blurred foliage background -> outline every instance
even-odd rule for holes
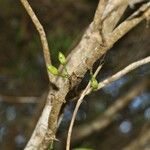
[[[44,103],[43,98],[48,88],[48,79],[44,63],[42,49],[39,37],[29,17],[19,1],[17,0],[0,0],[0,149],[5,150],[16,150],[23,149],[30,136],[40,112],[39,104],[40,102]],[[82,105],[77,117],[76,123],[76,127],[80,127],[81,124],[87,124],[102,114],[120,97],[129,92],[130,88],[146,79],[146,85],[143,89],[123,110],[119,111],[110,124],[102,130],[74,143],[73,147],[85,147],[97,150],[113,150],[111,149],[119,150],[126,146],[146,129],[150,129],[150,83],[150,65],[148,64],[133,71],[124,77],[99,91],[87,96],[85,101]],[[36,0],[30,1],[30,3],[43,25],[47,34],[47,36],[51,51],[53,64],[59,66],[57,58],[58,51],[62,51],[67,55],[70,51],[79,41],[85,29],[92,20],[98,1],[99,0]],[[146,22],[143,22],[134,29],[123,38],[115,44],[113,48],[108,52],[105,58],[105,63],[98,77],[99,81],[113,74],[134,61],[135,61],[150,55],[150,28],[146,28]],[[59,150],[64,149],[65,142],[64,137],[70,121],[75,102],[73,101],[68,104],[65,110],[64,118],[60,126],[57,137],[60,141],[55,143],[55,149]],[[82,82],[84,86],[90,80],[87,74]],[[125,15],[127,15],[134,10],[128,9]]]

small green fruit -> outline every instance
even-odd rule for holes
[[[66,59],[63,53],[61,52],[59,52],[58,58],[61,64],[64,65],[66,64]]]
[[[58,75],[59,73],[57,68],[52,65],[50,65],[48,66],[48,70],[51,74],[55,75]]]
[[[94,76],[91,78],[91,86],[93,89],[94,90],[98,89],[98,82]]]

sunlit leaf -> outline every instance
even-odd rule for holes
[[[48,66],[48,70],[51,74],[56,75],[60,74],[59,73],[58,70],[55,66],[51,65]]]
[[[92,76],[91,81],[91,86],[93,89],[94,90],[98,89],[98,82],[94,76]]]
[[[66,63],[66,59],[63,53],[61,52],[59,52],[58,57],[59,60],[62,65],[65,65]]]

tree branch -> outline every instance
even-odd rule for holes
[[[44,108],[40,117],[35,128],[29,141],[24,149],[25,150],[36,150],[40,149],[39,146],[41,142],[45,136],[46,133],[48,128],[48,119],[51,112],[52,107],[51,100],[50,101],[51,97],[48,97]],[[50,95],[49,93],[48,95]],[[40,105],[39,107],[41,107]]]
[[[115,28],[113,32],[109,34],[106,38],[106,43],[110,45],[112,45],[122,37],[133,28],[143,20],[145,19],[149,20],[147,19],[150,18],[150,2],[149,2],[145,4],[144,4],[134,13],[127,19],[117,27]],[[139,17],[138,15],[139,13]],[[141,13],[143,14],[140,14]]]
[[[34,12],[27,0],[20,0],[22,4],[26,10],[32,20],[32,21],[34,24],[40,36],[41,41],[44,55],[44,59],[45,61],[46,67],[50,65],[51,65],[50,51],[49,48],[48,43],[44,29],[37,17]],[[47,70],[48,77],[49,75],[49,80],[51,81],[52,76]]]
[[[150,62],[150,56],[148,57],[143,59],[139,61],[133,63],[128,66],[114,75],[110,77],[99,83],[99,85],[98,89],[100,89],[105,86],[120,78],[132,70],[133,70],[142,65]],[[66,146],[66,150],[70,150],[70,146],[71,136],[72,131],[75,119],[80,106],[83,101],[84,97],[92,91],[92,88],[90,86],[90,80],[87,86],[83,92],[82,93],[80,97],[77,101],[76,107],[75,107],[71,121],[68,132],[67,142]],[[95,74],[96,75],[99,71],[101,67],[102,66],[98,67],[98,68]]]
[[[80,106],[83,101],[84,96],[85,98],[86,93],[88,90],[89,88],[90,90],[90,81],[82,93],[79,99],[78,100],[73,113],[69,128],[67,137],[66,150],[70,150],[70,144],[72,131],[76,116]],[[101,64],[97,69],[95,73],[94,72],[94,77],[96,77],[100,70],[101,70],[102,66]]]
[[[106,6],[107,2],[106,0],[100,0],[100,1],[96,10],[93,22],[95,30],[99,30],[101,28],[102,24],[102,16]]]
[[[106,37],[106,45],[104,44],[98,30],[94,30],[93,21],[90,25],[88,29],[87,29],[80,42],[71,54],[68,60],[66,67],[69,74],[69,79],[63,80],[65,79],[59,78],[55,83],[59,89],[58,91],[54,90],[50,91],[49,92],[46,103],[39,121],[38,120],[37,126],[34,131],[35,138],[33,135],[31,138],[28,145],[27,146],[31,148],[33,146],[35,150],[38,149],[47,149],[48,145],[53,142],[57,128],[57,123],[59,115],[60,110],[65,100],[65,98],[68,92],[81,81],[85,74],[88,69],[92,67],[94,63],[97,60],[111,48],[114,43],[120,38],[131,29],[140,22],[146,18],[145,14],[143,17],[127,29],[118,30],[119,34],[119,38],[118,37],[118,36],[112,34],[108,34]],[[39,127],[44,124],[44,130],[41,130]],[[24,4],[28,4],[26,0],[21,0]],[[48,114],[49,116],[48,121],[47,118]],[[126,24],[125,28],[128,27]],[[35,143],[34,146],[31,144]],[[46,111],[48,113],[43,113]],[[146,12],[148,11],[149,12],[147,9]],[[40,135],[39,137],[37,136]],[[36,142],[33,141],[35,140]]]
[[[145,64],[150,63],[150,56],[147,57],[143,59],[132,63],[120,71],[110,77],[99,83],[99,85],[98,90],[113,82],[117,80],[131,71]]]
[[[135,85],[126,93],[115,101],[104,113],[89,123],[85,125],[82,125],[74,129],[72,139],[73,142],[79,141],[84,138],[92,134],[93,133],[97,132],[107,127],[112,121],[115,117],[118,112],[129,104],[130,101],[142,91],[143,91],[145,87],[147,82],[145,81],[143,81]]]
[[[103,22],[102,33],[106,36],[110,33],[112,32],[119,20],[120,20],[128,5],[128,1],[130,0],[109,0],[105,9],[103,13],[102,18]]]

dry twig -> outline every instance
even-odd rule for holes
[[[22,4],[26,10],[33,22],[40,36],[41,41],[44,55],[44,59],[45,61],[46,67],[50,65],[51,63],[50,52],[49,48],[48,43],[44,29],[36,15],[30,5],[27,0],[20,0]],[[48,77],[49,75],[49,79],[50,81],[52,80],[52,76],[47,70]]]
[[[113,121],[116,116],[117,113],[129,104],[129,102],[131,102],[135,96],[139,95],[145,88],[147,85],[147,80],[143,80],[138,83],[132,87],[123,95],[116,100],[115,101],[111,106],[106,109],[103,114],[101,114],[96,118],[92,121],[90,123],[84,124],[74,129],[73,136],[73,142],[76,143],[76,141],[79,141],[84,138],[87,137],[93,133],[99,132],[100,131],[105,128]],[[79,134],[76,134],[77,133]]]
[[[80,106],[83,101],[83,99],[85,96],[87,91],[89,90],[90,86],[90,81],[82,93],[79,99],[78,100],[74,110],[72,118],[70,124],[68,132],[67,141],[66,146],[66,150],[70,150],[70,144],[72,131],[76,116]],[[94,72],[94,77],[96,77],[96,76],[99,72],[102,67],[102,65],[100,65],[97,69],[95,73]]]
[[[110,77],[99,83],[99,85],[98,89],[100,89],[109,84],[112,83],[112,82],[117,80],[131,71],[145,64],[150,63],[150,56],[147,57],[143,59],[132,63],[120,71]]]
[[[150,63],[150,56],[148,57],[147,57],[139,61],[133,63],[128,66],[114,75],[110,77],[99,83],[99,85],[98,89],[100,89],[116,80],[120,78],[129,72],[147,63]],[[92,91],[92,88],[90,86],[90,81],[87,86],[83,92],[82,93],[79,99],[78,100],[75,108],[73,114],[69,128],[68,133],[67,139],[66,150],[70,150],[70,147],[71,135],[74,123],[78,110],[80,106],[83,101],[84,97]],[[108,114],[112,114],[111,115],[117,110],[114,110],[114,108],[118,107],[118,102],[116,107],[113,107],[113,110],[111,109],[110,108]],[[101,67],[100,65],[97,70],[95,74],[96,75],[99,71]],[[122,106],[119,102],[119,107],[120,105]],[[107,116],[106,114],[105,116]]]
[[[113,30],[114,31],[110,33],[106,38],[106,42],[108,45],[112,45],[127,33],[134,27],[138,24],[143,20],[146,19],[147,21],[150,17],[150,2],[147,3],[143,5],[135,12],[127,19]],[[141,15],[138,15],[139,14]]]

